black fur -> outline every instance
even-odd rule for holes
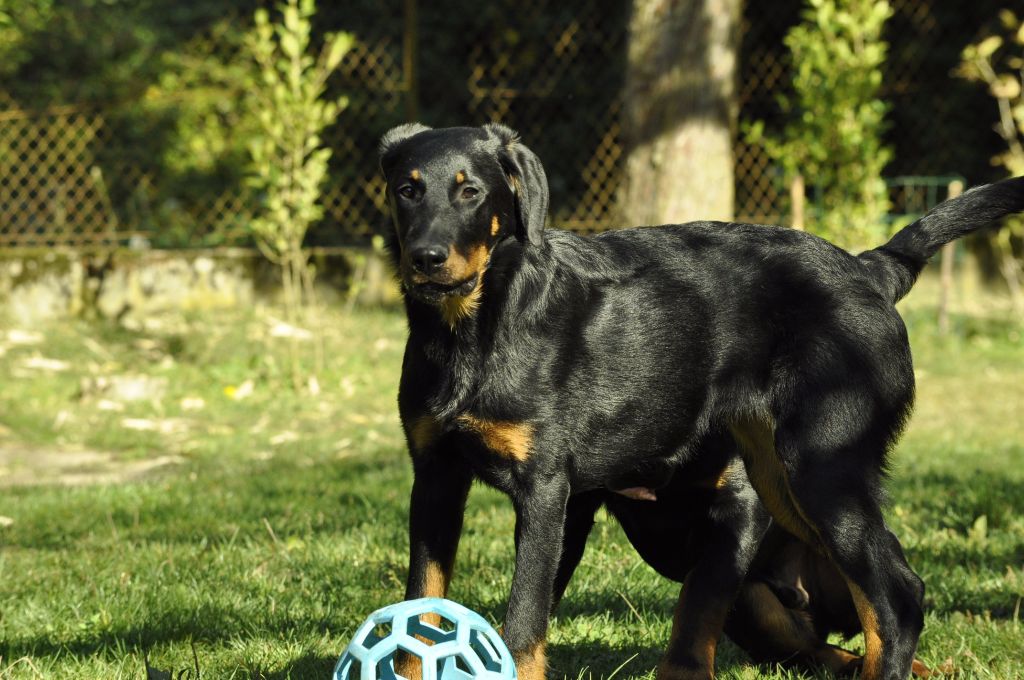
[[[603,502],[617,515],[647,561],[686,584],[660,677],[711,677],[715,642],[724,626],[741,639],[749,618],[757,633],[758,611],[725,621],[736,594],[739,613],[760,583],[749,569],[792,572],[774,552],[756,552],[769,522],[752,488],[781,529],[813,547],[818,561],[852,589],[838,594],[847,614],[854,602],[869,639],[862,678],[902,678],[908,676],[921,627],[923,586],[884,523],[879,506],[886,455],[910,412],[915,387],[905,327],[893,306],[941,243],[1024,207],[1024,179],[980,187],[944,204],[877,249],[856,257],[813,235],[784,228],[713,222],[607,232],[591,238],[544,229],[548,189],[540,161],[503,125],[478,128],[429,129],[406,125],[384,136],[380,155],[395,223],[392,247],[403,288],[410,329],[398,401],[416,472],[410,511],[410,571],[406,596],[442,595],[451,574],[469,481],[478,478],[510,495],[516,512],[516,565],[504,634],[524,677],[542,675],[546,619],[586,541],[587,514]],[[829,599],[766,577],[776,601],[799,607]],[[424,269],[415,252],[441,248],[449,257],[438,271]],[[850,628],[822,604],[816,632]],[[655,488],[657,502],[625,500],[611,491]],[[684,518],[702,516],[702,529],[689,533]],[[727,467],[738,456],[746,473]]]

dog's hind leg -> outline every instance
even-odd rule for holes
[[[714,677],[714,662],[717,643],[722,634],[726,619],[770,521],[753,490],[740,475],[741,481],[735,482],[720,490],[709,512],[709,523],[705,534],[700,539],[700,557],[685,578],[674,616],[670,642],[665,655],[657,670],[657,680],[707,680]]]
[[[836,646],[830,645],[817,635],[809,612],[785,607],[773,589],[763,582],[746,582],[743,587],[727,620],[725,632],[758,663],[777,663],[787,665],[805,665],[822,666],[839,676],[849,676],[861,667],[861,657]]]
[[[883,521],[877,497],[879,466],[870,462],[883,459],[884,443],[863,435],[858,438],[838,437],[834,428],[814,428],[814,419],[803,412],[773,427],[767,420],[750,419],[735,423],[733,429],[742,449],[748,475],[771,514],[790,532],[822,550],[834,561],[848,583],[864,632],[866,647],[861,677],[865,680],[902,680],[910,676],[918,638],[923,625],[923,583],[907,564],[900,545]]]

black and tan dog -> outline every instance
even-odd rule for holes
[[[410,512],[410,565],[406,598],[444,594],[451,576],[468,488],[478,478],[510,495],[516,514],[516,564],[503,634],[526,680],[543,677],[545,636],[574,498],[598,489],[658,488],[676,478],[678,468],[708,456],[702,438],[723,431],[739,446],[746,475],[775,522],[832,561],[847,586],[867,641],[861,677],[895,679],[909,676],[922,623],[923,585],[883,520],[880,503],[886,456],[909,414],[915,386],[906,330],[893,304],[907,293],[927,259],[943,244],[1024,206],[1024,179],[979,187],[945,203],[877,249],[855,256],[809,234],[782,228],[711,222],[608,232],[589,239],[559,230],[545,232],[548,188],[541,162],[505,127],[429,129],[415,124],[392,129],[381,141],[381,162],[395,224],[394,252],[404,292],[409,328],[398,403],[415,470]],[[669,649],[659,669],[659,678],[711,678],[715,646],[768,525],[751,493],[723,494],[697,559],[686,575]]]

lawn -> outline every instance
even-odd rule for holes
[[[300,393],[291,388],[287,348],[291,329],[275,318],[272,308],[243,311],[170,315],[133,330],[84,321],[36,329],[0,329],[0,678],[145,678],[145,655],[154,668],[177,672],[198,664],[205,678],[326,678],[354,629],[371,610],[401,598],[406,566],[406,508],[411,479],[394,404],[405,322],[397,310],[328,311],[322,315],[321,350],[313,340],[298,339],[316,381]],[[1024,633],[1019,622],[1024,583],[1024,326],[998,314],[958,314],[950,338],[934,334],[933,292],[924,286],[905,305],[918,367],[918,410],[894,456],[889,519],[928,586],[926,627],[918,656],[932,665],[951,657],[965,678],[1024,677]],[[604,518],[552,627],[549,647],[550,677],[626,677],[650,677],[668,634],[677,589],[638,560],[614,523]],[[512,575],[512,512],[505,498],[480,486],[472,494],[451,597],[500,622]],[[805,677],[750,665],[738,648],[723,642],[718,661],[720,679]]]

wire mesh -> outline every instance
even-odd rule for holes
[[[414,117],[434,126],[501,121],[516,129],[545,162],[552,190],[552,223],[584,233],[621,226],[617,205],[626,152],[621,118],[630,2],[589,0],[505,0],[473,5],[474,12],[451,12],[442,4],[389,0],[369,5],[356,21],[336,13],[331,30],[351,30],[357,40],[331,83],[332,92],[347,94],[349,105],[323,137],[333,150],[323,220],[310,231],[309,245],[362,245],[387,225],[383,186],[376,167],[376,141],[387,128]],[[142,237],[159,246],[246,244],[248,220],[260,209],[261,197],[248,187],[239,158],[217,158],[212,170],[183,178],[168,171],[146,144],[158,143],[129,128],[139,122],[126,114],[124,101],[30,111],[0,92],[0,246],[110,247]],[[896,13],[889,23],[890,58],[886,65],[884,96],[893,104],[888,140],[897,151],[889,175],[963,175],[972,183],[993,177],[987,158],[999,149],[999,140],[989,127],[995,111],[985,92],[950,75],[960,51],[999,10],[998,0],[979,0],[968,7],[951,8],[938,0],[891,0]],[[800,18],[803,0],[781,0],[771,3],[745,3],[740,42],[739,118],[781,125],[777,96],[789,88],[790,65],[782,37]],[[788,190],[765,152],[738,139],[735,148],[736,218],[748,221],[787,222]],[[221,53],[224,63],[239,58],[239,45],[215,31],[196,39],[195,52]],[[230,111],[221,113],[221,128],[231,128]],[[187,105],[170,101],[164,113]]]

